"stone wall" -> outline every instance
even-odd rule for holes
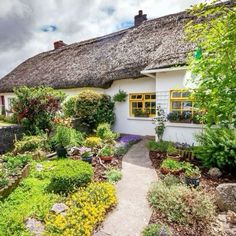
[[[10,126],[0,127],[0,154],[2,154],[10,150],[13,146],[14,142],[16,138],[18,139],[22,137],[23,133],[23,129],[19,126],[15,125]]]

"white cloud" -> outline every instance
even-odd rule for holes
[[[137,14],[138,10],[142,9],[149,19],[181,11],[189,7],[190,5],[206,1],[204,0],[115,0],[49,0],[45,1],[41,0],[0,0],[0,48],[1,52],[0,57],[0,78],[9,72],[26,59],[38,53],[52,49],[54,41],[62,40],[66,43],[71,43],[110,33],[115,31],[127,23],[132,22],[135,14]],[[57,26],[57,30],[52,32],[44,32],[41,30],[44,25],[53,25]]]

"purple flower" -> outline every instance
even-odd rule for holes
[[[131,142],[137,142],[141,140],[141,137],[138,135],[126,135],[120,138],[119,139],[118,141],[123,143],[127,144]]]

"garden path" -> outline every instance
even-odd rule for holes
[[[115,236],[140,236],[143,229],[148,223],[152,212],[149,206],[147,199],[147,194],[149,189],[152,182],[156,181],[157,177],[156,173],[151,164],[149,157],[149,152],[146,145],[149,140],[145,139],[132,146],[128,153],[123,157],[122,172],[123,176],[121,181],[118,182],[117,186],[118,206],[109,214],[104,223],[102,229],[98,232],[93,235],[96,236],[104,236],[108,235]]]

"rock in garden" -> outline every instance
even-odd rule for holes
[[[25,224],[26,228],[30,231],[32,235],[39,236],[43,235],[44,230],[45,228],[41,221],[39,221],[33,218],[28,218]]]
[[[51,211],[56,212],[54,213],[59,214],[66,211],[68,209],[67,205],[66,205],[63,203],[55,203],[52,207]]]
[[[169,232],[164,228],[166,227],[162,227],[160,230],[159,234],[157,235],[160,236],[171,236]]]
[[[39,171],[39,172],[43,170],[43,165],[38,163],[37,165],[36,163],[36,170]]]
[[[235,224],[236,226],[236,213],[232,211],[229,210],[227,213],[227,221],[232,224]]]
[[[209,175],[213,178],[218,178],[222,176],[222,173],[219,168],[211,168],[208,172]]]
[[[221,184],[217,186],[216,191],[216,202],[218,206],[222,211],[226,211],[230,210],[236,212],[236,183],[224,183],[226,184]]]

